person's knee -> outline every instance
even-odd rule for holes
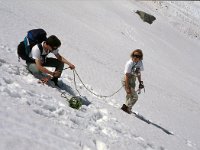
[[[33,74],[41,74],[41,70],[40,72],[39,70],[36,65],[37,64],[31,63],[33,64],[28,64],[28,67],[27,67],[29,71]]]
[[[138,99],[138,97],[137,92],[134,92],[133,94],[133,98],[136,102]]]

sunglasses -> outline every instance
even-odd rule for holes
[[[140,55],[134,55],[133,53],[132,57],[141,58],[143,57]]]
[[[57,49],[59,47],[52,47],[54,48],[50,47],[51,48],[50,51],[53,51]]]

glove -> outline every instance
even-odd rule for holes
[[[139,89],[143,89],[144,87],[143,81],[140,81],[139,84]]]

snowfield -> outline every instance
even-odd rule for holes
[[[200,136],[199,132],[200,122],[200,104],[199,100],[200,94],[200,66],[199,61],[200,51],[200,1],[166,1],[162,2],[150,1],[118,0],[100,1],[94,0],[58,1],[41,0],[30,1],[22,0],[15,1],[11,0],[4,1],[0,0],[0,15],[1,19],[0,28],[0,112],[0,150],[128,150],[200,150]],[[26,35],[27,31],[35,28],[44,28],[50,36],[54,34],[60,38],[62,43],[60,53],[75,64],[77,72],[87,88],[98,95],[110,95],[121,87],[121,79],[123,75],[124,66],[132,50],[139,48],[144,51],[144,71],[142,75],[146,91],[141,93],[138,101],[133,109],[136,115],[123,112],[120,108],[125,101],[125,90],[121,90],[112,97],[105,98],[96,96],[87,91],[76,75],[76,80],[77,87],[75,86],[73,73],[70,69],[64,70],[61,78],[62,90],[46,85],[38,84],[38,80],[33,77],[26,69],[26,64],[22,61],[18,62],[16,50],[18,44]],[[77,89],[84,100],[84,104],[79,111],[69,107],[67,100],[60,95],[65,91],[67,97],[78,96]],[[157,18],[151,25],[142,21],[134,11],[141,10],[153,15]]]

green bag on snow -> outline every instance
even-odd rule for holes
[[[71,108],[78,109],[82,106],[82,102],[80,98],[76,97],[72,97],[69,101],[69,105]]]

